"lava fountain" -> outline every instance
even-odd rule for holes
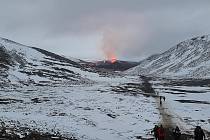
[[[104,54],[106,61],[108,61],[112,63],[115,63],[117,60],[117,54],[119,47],[119,37],[120,39],[119,33],[114,30],[108,29],[103,32],[102,45],[102,50]]]
[[[113,48],[109,47],[108,47],[104,49],[104,53],[106,58],[105,57],[106,61],[113,63],[115,63],[117,60],[117,55],[115,54],[115,50]]]
[[[112,57],[110,61],[113,65],[117,60],[117,58],[116,57]]]

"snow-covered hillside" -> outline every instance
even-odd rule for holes
[[[21,128],[27,128],[41,132],[53,133],[58,132],[64,136],[69,137],[74,136],[78,139],[85,140],[101,139],[102,140],[119,140],[136,139],[137,136],[146,137],[152,137],[150,132],[154,124],[158,123],[160,116],[156,107],[155,99],[147,97],[141,94],[142,92],[139,87],[140,79],[135,77],[128,77],[118,74],[110,72],[102,77],[100,72],[94,73],[94,68],[87,67],[84,61],[63,57],[39,48],[25,46],[9,40],[0,38],[0,96],[0,121],[5,123],[8,130],[11,126],[17,128],[17,132],[23,137],[26,130],[21,130]],[[138,84],[136,87],[127,85],[130,82]],[[125,88],[125,94],[121,94],[121,90]],[[5,86],[15,85],[14,89]],[[84,82],[88,84],[79,84]]]
[[[177,125],[181,128],[182,133],[191,138],[195,125],[201,125],[204,129],[206,133],[210,131],[209,96],[210,98],[209,79],[198,79],[197,81],[189,79],[186,80],[161,78],[149,78],[145,76],[132,75],[124,75],[123,73],[112,71],[101,71],[95,67],[94,63],[89,63],[78,59],[68,58],[38,48],[26,46],[6,39],[0,38],[0,120],[1,124],[0,129],[4,127],[9,131],[12,130],[21,137],[33,130],[41,133],[47,133],[58,136],[60,135],[70,139],[73,135],[77,140],[134,140],[138,139],[147,140],[152,139],[151,131],[155,124],[162,124],[170,130]],[[147,74],[146,68],[150,74],[160,74],[178,76],[184,75],[185,76],[208,77],[209,49],[208,35],[203,37],[195,38],[181,43],[162,54],[153,56],[141,62],[141,65],[129,71],[137,72],[134,74]],[[160,96],[166,97],[166,100],[160,105]],[[201,70],[195,70],[203,66],[204,71],[201,75]],[[182,62],[184,63],[179,68],[177,64]],[[186,73],[182,73],[185,69]]]
[[[192,77],[197,78],[209,78],[210,76],[210,35],[204,35],[206,36],[197,37],[184,41],[178,44],[167,51],[161,54],[159,54],[153,55],[142,61],[140,63],[138,66],[128,70],[127,73],[138,75],[151,75],[169,77],[184,77],[188,78]]]
[[[49,52],[45,50],[33,47],[26,46],[9,40],[8,39],[0,38],[0,76],[1,86],[16,85],[29,85],[27,84],[44,85],[62,83],[66,83],[70,84],[79,83],[90,82],[90,77],[97,74],[89,72],[81,65],[74,59],[69,59],[65,57]]]

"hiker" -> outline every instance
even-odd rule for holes
[[[164,102],[166,98],[165,97],[164,95],[163,98]]]
[[[181,134],[180,130],[178,126],[177,125],[173,132],[174,140],[179,140],[181,135]]]
[[[162,105],[162,96],[160,96],[160,105]]]
[[[197,140],[204,140],[205,139],[205,135],[203,130],[200,126],[196,126],[195,130],[194,131],[194,139]]]
[[[0,136],[5,136],[6,134],[6,130],[5,123],[3,122],[1,122],[1,125]]]
[[[155,126],[151,132],[152,133],[154,133],[155,140],[158,140],[158,128],[159,128],[156,124]]]
[[[164,129],[162,125],[160,125],[160,126],[157,131],[158,131],[158,140],[164,140],[165,138],[165,133]]]

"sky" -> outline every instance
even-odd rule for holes
[[[58,54],[86,60],[112,59],[113,58],[127,60],[138,61],[151,55],[154,54],[163,52],[172,47],[180,42],[193,37],[203,35],[210,34],[210,0],[0,0],[0,36],[29,46],[39,47]]]

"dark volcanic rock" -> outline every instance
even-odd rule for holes
[[[203,104],[210,104],[210,102],[204,101],[190,100],[174,100],[182,103],[190,103]]]
[[[95,63],[95,67],[101,69],[109,70],[114,71],[124,71],[130,68],[134,67],[138,65],[138,62],[122,61],[118,60],[114,62],[108,61],[99,61]]]

